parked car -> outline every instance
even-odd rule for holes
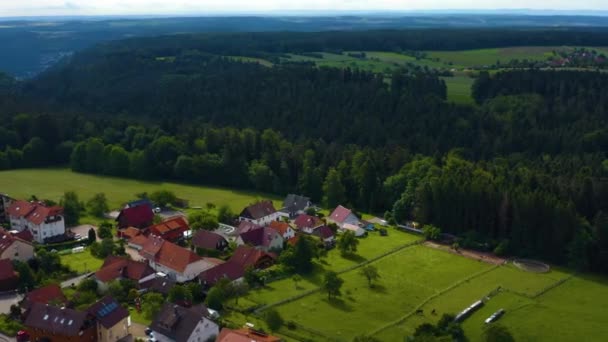
[[[494,313],[489,317],[485,320],[485,324],[489,324],[499,319],[505,312],[505,310],[504,309],[500,309]]]
[[[162,211],[163,210],[159,207],[157,207],[153,209],[153,212],[156,213],[161,213]]]
[[[152,336],[153,334],[153,332],[151,328],[147,327],[144,332],[146,332],[144,333],[148,336]]]
[[[21,330],[17,332],[16,341],[21,342],[29,341],[30,339],[29,333],[27,331]]]

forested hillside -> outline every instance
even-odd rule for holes
[[[401,222],[412,219],[437,226],[461,237],[460,245],[501,253],[542,258],[549,261],[608,273],[608,190],[606,74],[592,72],[513,71],[480,75],[473,88],[477,105],[459,106],[446,102],[445,83],[430,72],[396,71],[388,82],[383,76],[351,69],[316,68],[305,63],[269,67],[243,62],[209,53],[210,45],[186,36],[183,41],[166,38],[122,42],[89,51],[27,83],[0,82],[2,96],[0,116],[0,169],[68,164],[76,171],[149,179],[173,179],[196,183],[250,188],[279,193],[301,192],[330,207],[342,203]],[[238,40],[229,45],[245,49],[259,43],[255,35],[247,45]],[[360,44],[368,44],[364,34]],[[290,44],[301,44],[296,37]]]

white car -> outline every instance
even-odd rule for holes
[[[156,213],[161,213],[162,209],[159,207],[157,207],[153,209],[153,212]]]

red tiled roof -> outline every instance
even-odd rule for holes
[[[12,262],[10,259],[1,259],[0,262],[0,280],[4,281],[7,280],[18,277],[13,267]]]
[[[188,265],[197,261],[202,260],[203,259],[188,249],[179,246],[167,241],[165,241],[158,237],[149,236],[148,241],[140,252],[140,254],[146,258],[153,258],[154,261],[164,266],[177,271],[182,272],[185,270]]]
[[[222,328],[220,333],[215,342],[281,342],[281,338],[267,334],[247,328],[243,328],[236,330],[226,328]]]
[[[235,263],[239,265],[245,269],[249,267],[254,267],[262,257],[267,256],[273,259],[276,259],[274,255],[248,246],[239,246],[235,251],[232,256],[228,262]]]
[[[218,234],[204,230],[198,230],[194,235],[192,239],[192,245],[199,248],[209,249],[212,250],[217,248],[218,244],[222,241],[227,241],[224,237]]]
[[[275,230],[281,234],[282,235],[286,234],[288,230],[290,227],[288,223],[284,222],[276,221],[272,221],[269,225],[269,227]]]
[[[276,210],[271,200],[264,200],[249,206],[241,212],[240,216],[245,217],[249,217],[253,219],[259,219],[266,216],[270,215],[276,212]]]
[[[42,203],[32,203],[25,201],[17,201],[12,203],[8,210],[7,210],[10,216],[19,217],[23,217],[30,222],[34,224],[38,225],[45,221],[49,216],[54,216],[59,215],[63,213],[63,208],[58,206],[47,207]]]
[[[140,229],[133,227],[128,227],[128,228],[120,230],[119,231],[119,236],[120,236],[127,239],[131,239],[137,236],[141,235],[141,233],[142,233]]]
[[[334,236],[335,235],[331,229],[329,227],[325,226],[318,227],[320,228],[315,229],[314,234],[321,237],[321,238],[326,239]]]
[[[299,229],[308,228],[314,228],[322,225],[323,221],[319,218],[315,216],[305,215],[307,214],[300,214],[294,221],[295,226]]]
[[[12,235],[3,229],[0,228],[0,255],[18,240],[24,243],[31,245],[32,244],[27,241],[22,240],[17,237]]]
[[[235,262],[225,262],[227,263],[220,264],[214,267],[203,272],[199,275],[199,279],[204,282],[211,287],[223,278],[226,278],[232,281],[240,278],[244,276],[245,270],[242,265]]]
[[[110,256],[104,261],[104,265],[95,273],[97,279],[103,282],[107,282],[121,277],[133,280],[138,281],[154,273],[154,270],[146,263],[120,257]]]
[[[67,299],[63,293],[59,285],[55,284],[51,284],[31,291],[26,295],[26,300],[31,303],[49,304],[49,302],[56,301],[62,303],[66,303]]]
[[[143,227],[148,225],[153,221],[154,214],[151,208],[147,205],[142,205],[123,209],[120,213],[116,220],[125,226]]]
[[[141,246],[143,247],[148,241],[148,237],[147,237],[143,235],[139,235],[132,238],[129,240],[129,244],[131,244]]]
[[[30,243],[32,242],[34,238],[33,235],[29,229],[24,229],[24,230],[12,235],[22,240]]]
[[[249,231],[261,228],[263,227],[254,223],[247,221],[241,221],[238,226],[237,228],[237,232],[239,235]]]
[[[292,246],[295,246],[299,240],[300,238],[300,236],[298,235],[295,236],[287,240],[287,243]]]
[[[157,235],[163,235],[170,232],[177,231],[184,232],[190,229],[189,226],[184,217],[178,216],[165,221],[155,225],[148,227],[151,232]]]
[[[351,210],[340,205],[331,213],[330,218],[332,220],[341,223],[352,213]]]
[[[263,227],[263,228],[252,230],[242,234],[240,236],[244,243],[253,245],[254,246],[258,246],[269,247],[271,243],[279,233],[275,229],[267,227]]]

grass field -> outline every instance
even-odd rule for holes
[[[85,249],[85,251],[81,253],[70,254],[60,255],[61,263],[66,266],[80,274],[95,271],[99,269],[103,263],[103,260],[95,257],[90,253],[89,249]]]
[[[447,89],[448,100],[455,103],[466,104],[472,103],[473,101],[471,88],[474,82],[474,79],[467,76],[456,76],[452,77],[443,77],[444,82],[445,81]]]
[[[545,60],[552,55],[552,51],[566,49],[561,47],[512,47],[510,48],[484,49],[453,51],[428,51],[428,57],[433,60],[438,59],[442,64],[458,68],[464,68],[478,66],[494,65],[497,61],[505,63],[515,59],[522,60]]]
[[[37,198],[59,201],[65,191],[75,191],[82,201],[86,201],[96,193],[101,192],[105,193],[111,208],[118,208],[123,204],[135,198],[135,194],[143,192],[150,193],[161,189],[172,190],[178,197],[190,200],[190,206],[200,206],[204,207],[206,203],[211,202],[218,206],[223,205],[229,205],[236,213],[240,212],[243,208],[259,199],[274,199],[276,205],[281,205],[279,199],[275,196],[244,191],[164,182],[149,182],[126,179],[75,173],[66,169],[27,169],[23,170],[0,171],[0,192],[5,193],[14,198],[24,199],[36,194]]]

